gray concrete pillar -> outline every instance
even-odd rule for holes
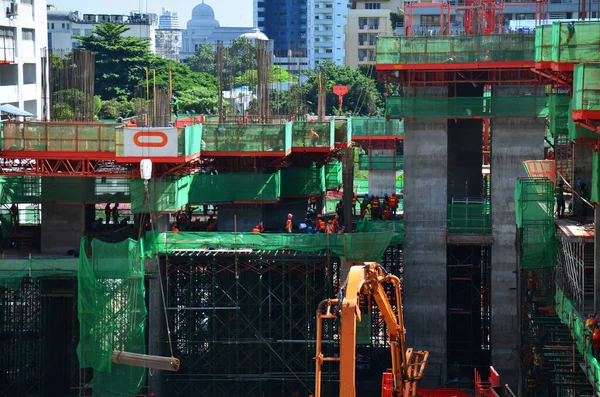
[[[491,320],[492,364],[499,373],[503,383],[508,383],[513,390],[517,390],[520,369],[519,356],[520,331],[518,325],[518,294],[517,285],[518,265],[516,247],[516,237],[514,191],[516,178],[526,176],[522,162],[526,160],[534,160],[543,159],[545,120],[540,118],[502,118],[492,120],[493,143],[491,152],[491,192],[493,239],[491,262],[492,273],[491,282],[491,299],[492,309]]]
[[[166,284],[165,265],[164,258],[148,260],[146,272],[148,277],[148,354],[158,356],[169,357],[171,354],[169,350],[164,307],[162,297],[164,292],[166,299]],[[164,396],[164,381],[163,377],[164,371],[153,371],[152,375],[148,377],[148,395]],[[164,288],[161,291],[161,280]],[[163,273],[160,276],[159,271]]]
[[[416,350],[430,350],[429,364],[422,385],[426,387],[438,387],[446,381],[447,305],[446,237],[447,209],[447,172],[448,156],[447,119],[431,119],[405,122],[405,180],[404,199],[405,221],[404,266],[404,308],[408,345]]]
[[[591,147],[587,145],[573,145],[573,181],[568,181],[576,190],[579,194],[579,188],[576,182],[580,179],[588,186],[588,190],[590,192],[592,175],[593,152]],[[591,215],[594,210],[588,206],[582,201],[575,196],[573,200],[573,209],[576,216],[580,216]]]
[[[79,251],[81,239],[84,235],[85,227],[85,206],[82,204],[42,203],[41,242],[41,254],[66,255],[69,250]]]
[[[396,177],[396,172],[394,168],[389,170],[370,170],[368,176],[368,188],[369,194],[376,195],[382,197],[386,194],[391,195],[391,193],[395,191]],[[386,158],[392,158],[396,154],[394,149],[369,149],[369,157],[374,165],[379,159]]]

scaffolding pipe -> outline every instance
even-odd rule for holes
[[[113,351],[111,358],[111,361],[116,364],[128,365],[129,366],[139,367],[176,372],[180,370],[180,360],[173,357],[164,357],[133,353],[121,351]]]

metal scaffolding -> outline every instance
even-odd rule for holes
[[[579,313],[584,314],[593,311],[594,281],[593,277],[594,257],[594,244],[582,238],[576,238],[566,235],[560,228],[557,232],[557,237],[560,247],[558,251],[556,274],[556,280],[562,287],[565,294],[573,303]]]

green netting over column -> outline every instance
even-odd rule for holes
[[[333,122],[314,122],[294,121],[292,124],[292,148],[308,148],[312,147],[321,148],[330,148],[334,146],[335,136],[335,126]],[[313,139],[312,130],[316,133],[318,136]]]
[[[324,165],[325,171],[325,185],[326,189],[335,189],[339,188],[342,183],[342,165],[340,161],[334,160]]]
[[[188,199],[190,203],[195,204],[241,202],[251,203],[254,202],[258,203],[273,202],[277,201],[280,195],[281,187],[281,183],[280,172],[268,174],[240,173],[222,173],[217,175],[205,174],[199,174],[193,175]]]
[[[131,201],[131,210],[133,213],[162,212],[175,212],[180,208],[189,202],[189,193],[192,180],[192,176],[187,176],[179,177],[171,177],[164,179],[153,179],[148,182],[147,192],[142,179],[134,179],[130,180]]]
[[[573,110],[588,111],[600,111],[600,62],[593,63],[587,63],[575,65],[574,69],[573,84],[573,98],[572,102],[573,106]],[[600,52],[600,38],[596,46],[598,54]],[[600,23],[597,26],[600,31]]]
[[[145,244],[147,250],[146,255],[152,257],[164,253],[171,253],[175,249],[207,249],[211,248],[242,249],[249,249],[265,251],[288,250],[302,252],[310,252],[329,251],[349,261],[361,262],[366,261],[380,261],[384,252],[392,241],[393,233],[389,231],[385,232],[339,234],[271,234],[216,232],[187,232],[147,233]]]
[[[574,340],[578,350],[583,356],[588,379],[592,384],[595,390],[600,390],[600,364],[593,354],[591,347],[589,330],[586,329],[584,321],[578,313],[570,300],[565,295],[560,286],[556,283],[555,288],[555,303],[556,313],[563,323],[568,326],[571,336]]]
[[[73,277],[77,276],[78,268],[78,262],[76,258],[70,257],[52,257],[48,258],[40,257],[34,257],[30,258],[0,259],[0,285],[14,290],[18,289],[24,277],[29,277],[33,279],[41,277]]]
[[[397,137],[404,136],[404,121],[392,120],[387,120],[381,117],[353,117],[352,120],[353,136],[364,137],[385,137],[383,136]]]
[[[536,27],[535,38],[535,62],[544,62],[551,61],[552,53],[552,25],[545,25]]]
[[[81,243],[79,261],[78,284],[78,315],[80,326],[80,339],[77,352],[81,368],[92,368],[95,372],[92,380],[93,396],[98,397],[124,397],[137,395],[145,384],[146,369],[112,363],[110,358],[114,350],[145,354],[145,332],[146,316],[144,278],[144,261],[141,254],[144,250],[134,241],[129,239],[120,243],[106,243],[96,240],[92,241],[92,257],[90,262],[86,254],[88,241],[84,238]]]
[[[515,191],[515,210],[517,227],[521,229],[521,252],[520,265],[521,269],[532,269],[552,267],[556,264],[557,243],[555,238],[554,211],[555,202],[553,194],[554,190],[554,185],[551,180],[544,178],[520,178],[516,180]]]
[[[500,97],[492,96],[491,98],[475,97],[458,97],[436,98],[414,97],[389,97],[386,102],[386,116],[392,118],[406,117],[415,119],[424,118],[462,118],[485,117],[491,118],[500,117],[545,117],[547,113],[547,98],[543,96],[526,96]]]
[[[492,230],[491,206],[489,201],[481,203],[454,203],[448,205],[448,233],[457,234],[489,234]]]
[[[300,168],[292,167],[281,169],[281,196],[294,196],[317,195],[323,193],[325,190],[325,173],[323,167],[317,167],[314,163],[312,166]]]
[[[600,22],[594,21],[575,21],[571,22],[553,22],[552,27],[552,61],[565,63],[572,62],[599,61],[600,57],[599,45],[600,41]]]
[[[204,152],[229,152],[234,153],[245,152],[250,154],[261,152],[266,152],[283,153],[291,150],[292,132],[292,124],[290,123],[279,125],[232,124],[213,125],[209,124],[204,125],[203,130]]]
[[[590,202],[595,203],[600,202],[600,156],[597,151],[593,151],[592,166],[592,178],[590,187],[591,191]]]
[[[390,156],[371,156],[367,154],[359,156],[359,162],[358,166],[359,170],[402,170],[404,166],[404,156],[400,155]]]
[[[548,100],[549,127],[552,135],[568,135],[568,124],[571,118],[570,115],[569,110],[571,98],[568,94],[550,94]]]

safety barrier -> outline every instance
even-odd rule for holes
[[[572,110],[572,116],[574,120],[600,120],[600,62],[578,64],[574,68]],[[600,52],[600,39],[597,46],[597,51]],[[600,23],[597,26],[600,31]]]
[[[294,121],[292,124],[292,148],[313,149],[325,149],[329,150],[334,147],[335,137],[335,126],[333,122],[314,122]]]
[[[204,147],[203,151],[208,152],[212,155],[228,155],[248,153],[250,155],[254,154],[269,155],[289,154],[292,142],[292,122],[286,124],[276,125],[238,124],[204,125],[203,135]]]
[[[352,122],[353,138],[358,139],[366,137],[400,137],[404,136],[404,121],[392,120],[388,121],[384,118],[380,117],[353,117]]]
[[[553,22],[552,27],[552,61],[559,63],[575,63],[600,60],[600,22],[596,21],[572,21],[570,22]]]
[[[492,230],[491,206],[489,201],[475,200],[469,200],[465,199],[464,201],[455,201],[448,205],[447,223],[448,233],[453,234],[489,234]]]

